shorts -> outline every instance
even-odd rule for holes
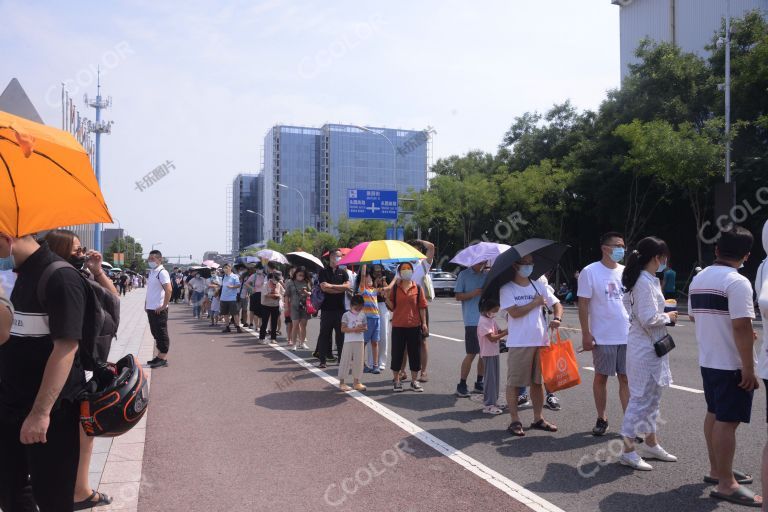
[[[627,375],[626,364],[626,356],[627,344],[617,345],[602,345],[596,344],[592,351],[594,368],[596,373],[607,376],[615,376],[616,374]]]
[[[540,351],[541,347],[509,347],[508,355],[507,374],[507,388],[515,388],[543,383],[541,370]]]
[[[367,343],[372,341],[379,342],[381,338],[380,333],[380,317],[376,316],[374,317],[367,317],[367,329],[364,333],[364,341]]]
[[[261,316],[261,293],[252,293],[249,299],[249,310],[258,316]]]
[[[296,321],[305,320],[309,320],[309,315],[305,309],[300,309],[291,304],[290,313],[290,318]]]
[[[230,315],[237,315],[239,312],[239,306],[238,301],[220,301],[220,307],[221,315],[225,316]]]
[[[749,423],[751,418],[751,411],[754,392],[744,390],[738,386],[741,380],[741,370],[724,370],[701,367],[705,397],[708,412],[714,414],[717,421],[732,423]]]
[[[479,341],[477,334],[477,326],[465,326],[465,350],[466,354],[471,355],[479,354],[480,350]]]

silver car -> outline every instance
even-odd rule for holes
[[[429,272],[432,280],[436,296],[443,294],[453,296],[457,278],[456,275],[449,272],[438,271]]]

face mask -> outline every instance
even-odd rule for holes
[[[347,266],[345,265],[339,265],[338,268],[343,271],[346,271],[347,270]]]
[[[659,272],[663,272],[667,267],[667,262],[661,262],[661,263],[657,271],[657,273]]]
[[[412,270],[401,270],[400,273],[401,278],[405,280],[409,280],[412,278],[413,272]]]
[[[158,266],[157,262],[151,261],[149,261],[148,264],[149,268],[155,270]]]
[[[523,277],[528,279],[533,272],[534,266],[532,265],[522,265],[519,267],[518,274]]]
[[[611,254],[611,259],[615,262],[619,262],[624,259],[625,254],[625,250],[624,248],[614,247]]]
[[[9,246],[9,256],[6,258],[0,258],[0,270],[11,270],[16,268],[16,264],[12,249],[13,243],[12,239],[6,238],[8,242]]]
[[[82,268],[83,264],[84,264],[86,259],[84,256],[72,255],[68,260],[69,263],[76,268]]]

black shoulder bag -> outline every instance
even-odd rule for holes
[[[658,357],[662,357],[672,351],[675,347],[675,342],[671,335],[668,332],[661,338],[652,343],[656,354]],[[652,340],[653,338],[646,328],[640,323],[641,327]],[[633,307],[634,304],[634,300],[632,291],[630,291],[630,302]],[[635,316],[633,311],[633,317]]]

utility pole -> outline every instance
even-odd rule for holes
[[[89,99],[87,95],[84,96],[84,100],[87,105],[95,109],[95,123],[90,124],[89,131],[95,133],[95,175],[100,187],[101,186],[100,151],[100,138],[102,133],[111,134],[111,129],[112,121],[101,121],[101,110],[111,106],[111,97],[102,98],[100,90],[100,70],[97,68],[97,94],[95,99]],[[101,223],[94,224],[95,231],[94,236],[94,249],[103,253],[101,231]]]
[[[730,0],[726,0],[725,37],[725,83],[724,87],[725,109],[725,183],[731,183],[731,153],[730,130],[730,120],[731,100],[730,96],[731,82],[730,71],[731,73],[731,33]]]

